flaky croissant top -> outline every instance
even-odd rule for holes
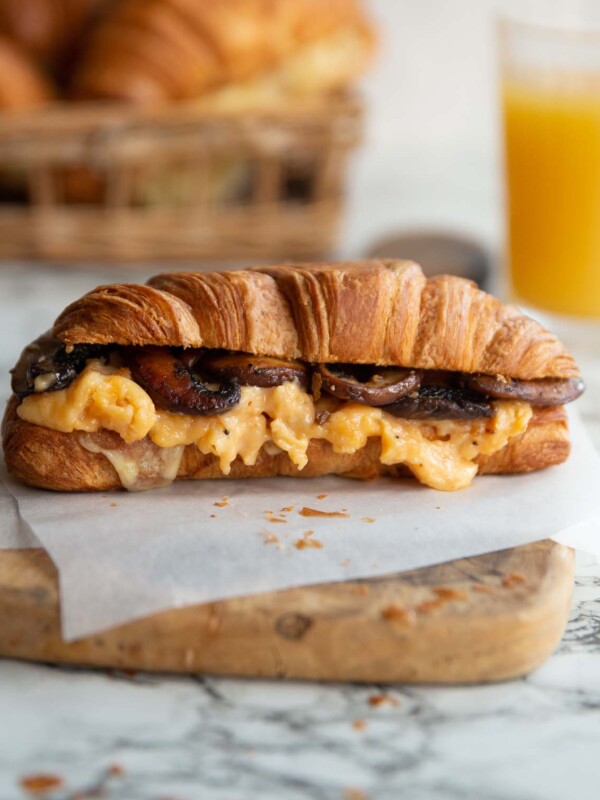
[[[571,378],[580,375],[576,363],[554,335],[532,319],[477,288],[471,281],[444,275],[427,280],[417,263],[387,260],[320,264],[297,264],[225,272],[161,274],[148,280],[148,285],[119,284],[99,287],[68,306],[56,320],[52,333],[69,345],[80,343],[222,348],[254,354],[301,359],[310,362],[351,362],[499,375],[524,380],[552,377]]]
[[[140,102],[158,102],[170,99],[194,98],[225,84],[251,80],[274,69],[306,47],[345,31],[349,34],[353,64],[347,64],[332,80],[326,81],[328,91],[344,87],[361,72],[373,48],[373,32],[359,3],[354,0],[198,0],[122,0],[93,32],[87,48],[73,76],[73,95],[82,98],[117,98]],[[305,63],[302,70],[316,70],[314,81],[318,87],[333,66],[331,58],[319,58],[317,64]]]

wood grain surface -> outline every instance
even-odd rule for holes
[[[57,577],[53,564],[43,550],[6,550],[0,552],[0,656],[22,659],[122,669],[367,682],[450,683],[496,681],[526,674],[544,661],[557,646],[567,620],[572,594],[574,554],[569,548],[549,541],[382,578],[294,589],[168,611],[68,644],[61,640]]]

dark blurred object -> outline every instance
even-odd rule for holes
[[[387,237],[376,243],[367,253],[368,258],[397,258],[413,260],[419,264],[427,277],[442,274],[450,274],[472,280],[485,290],[488,285],[491,272],[490,257],[483,247],[469,238],[444,232],[424,230],[397,234]]]
[[[66,74],[79,51],[89,29],[117,0],[0,0],[0,33],[16,42],[34,59],[60,81],[65,79]]]

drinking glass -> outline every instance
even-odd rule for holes
[[[504,131],[509,280],[514,299],[534,308],[576,317],[600,320],[600,22],[596,30],[583,14],[578,25],[561,27],[508,18],[500,19],[501,87]]]

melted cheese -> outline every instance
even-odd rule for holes
[[[492,419],[415,421],[399,419],[378,408],[324,398],[316,402],[293,381],[274,388],[242,387],[240,402],[236,407],[220,415],[200,417],[172,413],[155,408],[148,394],[131,380],[127,370],[100,366],[92,361],[68,389],[27,397],[16,411],[23,420],[65,432],[77,430],[92,432],[105,428],[118,432],[127,443],[148,437],[157,447],[181,452],[184,445],[196,445],[202,453],[217,457],[222,471],[226,476],[237,456],[247,465],[254,465],[262,447],[271,452],[285,452],[300,470],[307,464],[307,450],[311,439],[324,439],[338,453],[354,453],[363,448],[372,436],[381,440],[381,462],[387,465],[406,464],[422,483],[440,490],[455,490],[469,485],[478,469],[474,461],[479,454],[492,454],[506,445],[509,439],[524,432],[532,413],[529,404],[516,401],[497,401]],[[134,485],[140,474],[136,467],[124,462],[121,453],[100,451],[113,463],[125,485]],[[178,470],[172,465],[166,472],[175,476]]]
[[[102,447],[88,436],[82,436],[79,441],[82,446],[90,452],[104,455],[111,463],[118,475],[122,486],[129,491],[138,491],[170,485],[176,479],[184,449],[183,445],[163,449],[145,448],[142,456],[138,457],[127,451]]]

